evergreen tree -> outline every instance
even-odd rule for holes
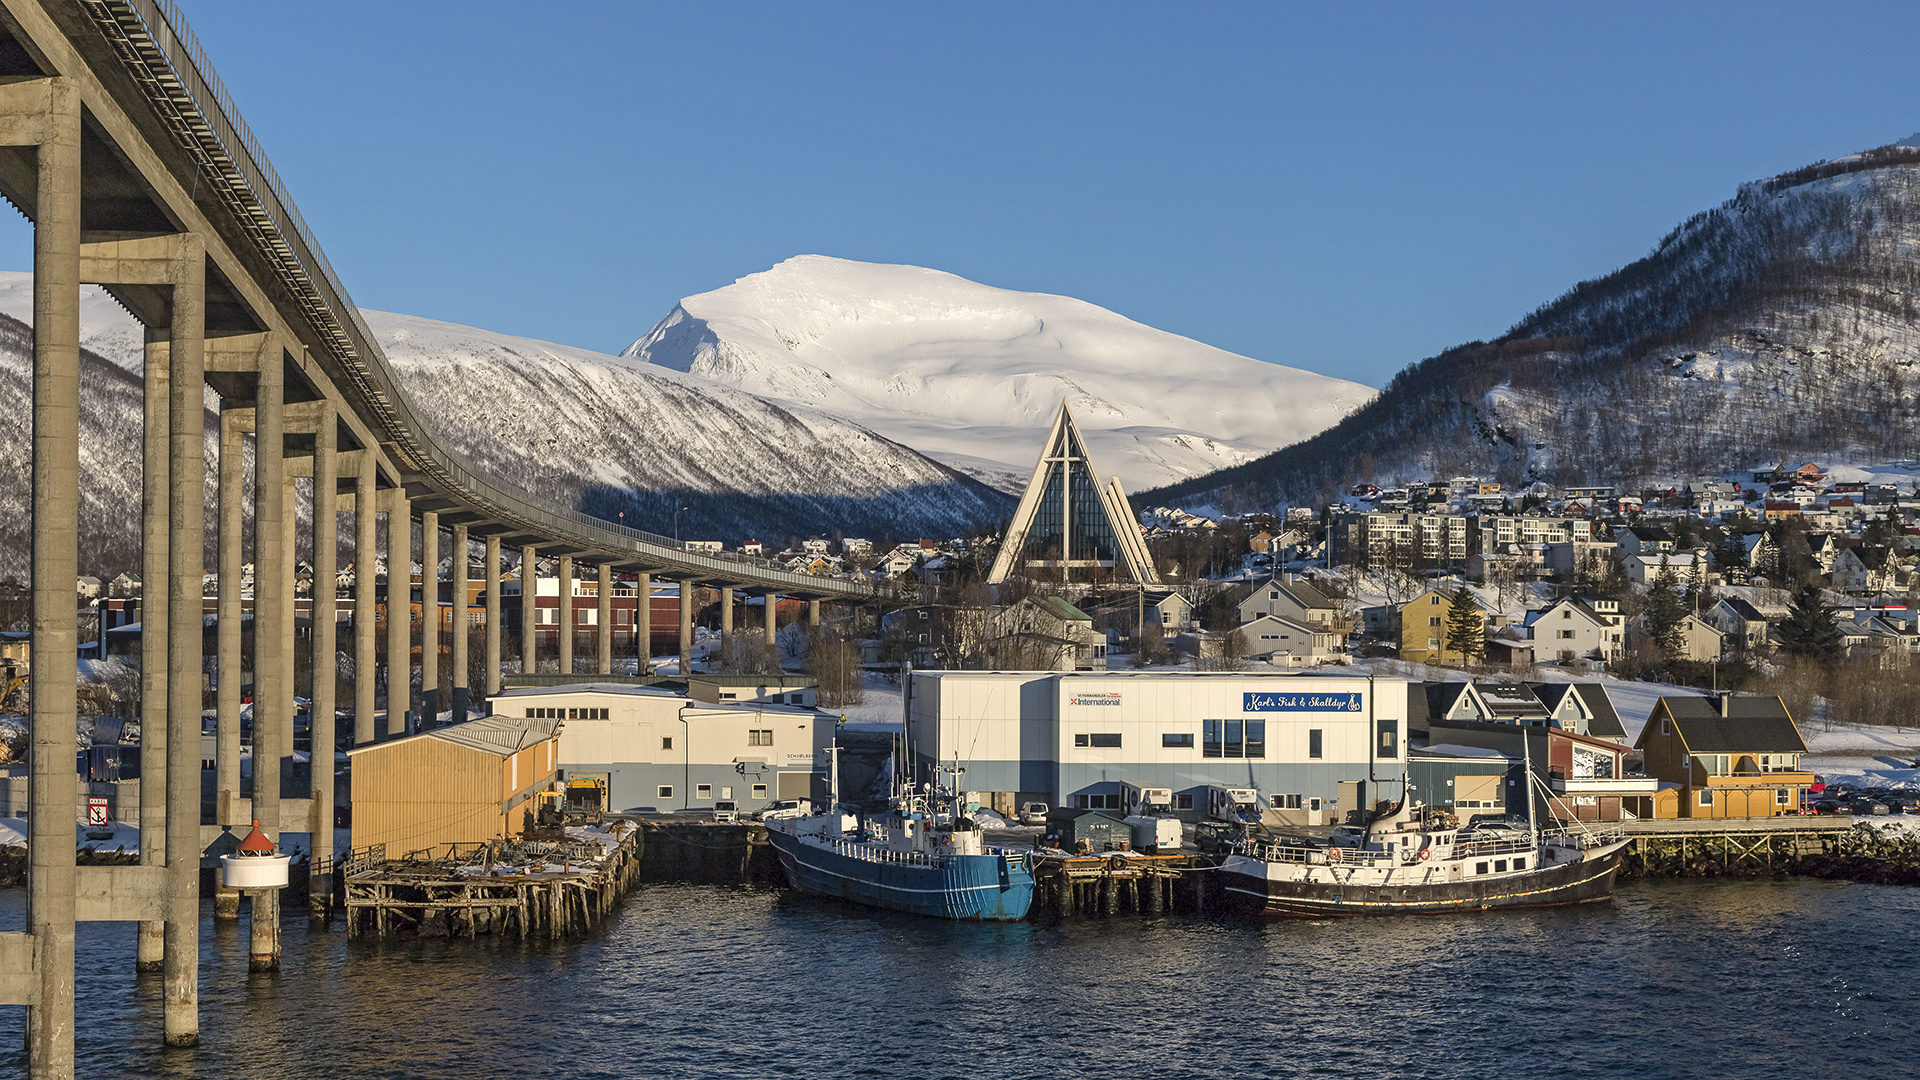
[[[1678,658],[1684,650],[1683,624],[1688,611],[1680,596],[1677,578],[1664,556],[1660,568],[1646,595],[1645,623],[1649,636],[1668,659]]]
[[[1485,652],[1484,616],[1473,594],[1463,582],[1449,597],[1451,606],[1445,622],[1445,650],[1459,654],[1466,660],[1478,660]]]
[[[1796,591],[1790,604],[1788,616],[1778,627],[1783,649],[1790,654],[1814,659],[1829,660],[1836,658],[1841,651],[1841,633],[1831,614],[1825,609],[1822,590],[1816,585],[1809,584]]]

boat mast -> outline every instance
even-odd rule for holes
[[[1521,726],[1523,746],[1523,767],[1527,781],[1523,786],[1526,802],[1529,831],[1537,836],[1538,831],[1535,822],[1535,779],[1531,769],[1530,756],[1531,739],[1527,726]]]

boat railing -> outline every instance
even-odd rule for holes
[[[840,855],[877,863],[924,866],[937,868],[945,866],[944,857],[931,855],[922,852],[894,850],[860,842],[841,839],[828,840],[829,847]]]

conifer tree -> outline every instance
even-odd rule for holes
[[[1471,590],[1463,583],[1449,596],[1450,608],[1445,623],[1445,650],[1460,654],[1465,660],[1478,660],[1485,652],[1484,616]]]
[[[1794,655],[1821,660],[1831,660],[1838,656],[1842,648],[1841,633],[1832,616],[1825,608],[1822,591],[1818,585],[1809,584],[1796,591],[1790,604],[1788,615],[1778,629],[1784,651]]]
[[[1680,597],[1677,578],[1664,555],[1660,568],[1646,595],[1645,622],[1649,636],[1669,659],[1677,657],[1684,651],[1683,623],[1688,611]]]

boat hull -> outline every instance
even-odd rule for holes
[[[1230,911],[1250,916],[1315,918],[1414,914],[1424,915],[1555,906],[1592,902],[1610,898],[1625,841],[1592,850],[1578,861],[1562,862],[1519,874],[1442,882],[1374,885],[1338,879],[1338,874],[1323,867],[1305,878],[1256,859],[1235,856],[1222,866],[1224,899]]]
[[[920,861],[888,862],[847,854],[809,838],[771,829],[767,834],[793,888],[877,908],[940,918],[975,921],[1015,921],[1025,918],[1033,900],[1034,880],[1026,858],[1016,854],[947,855]]]

